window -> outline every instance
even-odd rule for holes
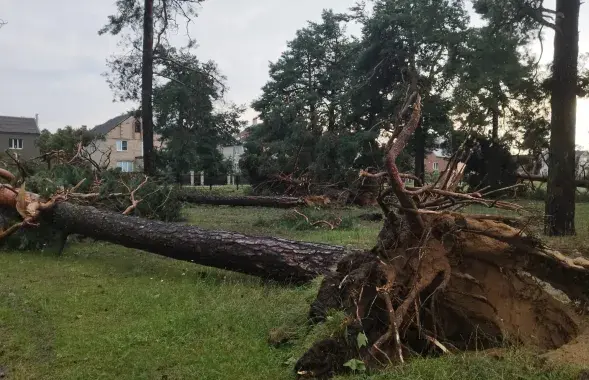
[[[438,162],[434,162],[433,165],[433,169],[434,171],[438,171],[439,169],[439,164]]]
[[[135,131],[135,133],[141,133],[141,121],[140,123],[139,119],[135,119],[134,125]]]
[[[117,140],[116,145],[117,151],[127,151],[128,147],[128,142],[125,140]]]
[[[121,168],[122,172],[133,172],[134,166],[132,161],[119,161],[121,162],[117,162],[117,167],[120,168]]]
[[[9,149],[23,149],[23,140],[21,139],[13,138],[9,138]]]

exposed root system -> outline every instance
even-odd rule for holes
[[[527,266],[524,262],[542,254],[541,245],[523,235],[517,247],[503,241],[520,231],[499,222],[462,219],[459,226],[452,215],[432,215],[424,219],[426,231],[422,237],[414,236],[406,224],[394,226],[387,222],[380,234],[379,245],[369,254],[354,254],[341,261],[336,272],[326,277],[311,308],[310,319],[316,323],[323,321],[330,309],[343,309],[350,318],[346,335],[320,342],[299,360],[295,368],[301,376],[328,377],[344,369],[343,364],[354,357],[374,366],[400,362],[414,355],[438,355],[465,350],[478,350],[501,346],[508,343],[528,345],[548,349],[560,347],[575,338],[579,330],[579,320],[568,306],[551,296],[531,273],[535,266]],[[487,234],[502,232],[500,240],[473,231],[485,226]],[[357,334],[366,334],[368,346],[357,347]],[[555,261],[554,266],[562,265]]]
[[[469,152],[457,152],[449,161],[449,166],[435,183],[407,188],[395,161],[417,126],[421,110],[419,94],[413,93],[407,101],[414,101],[412,115],[405,125],[397,125],[387,147],[384,172],[378,173],[360,172],[361,176],[383,179],[388,186],[377,199],[386,218],[375,248],[369,253],[355,253],[340,262],[336,272],[325,277],[310,313],[311,319],[315,324],[324,320],[329,309],[343,310],[348,316],[347,330],[343,335],[319,342],[297,362],[295,369],[300,377],[325,378],[345,370],[348,360],[362,360],[367,367],[401,363],[414,355],[442,355],[465,350],[480,350],[511,344],[520,344],[547,349],[562,347],[576,337],[579,331],[579,320],[570,307],[547,292],[546,283],[566,294],[571,300],[586,303],[589,299],[589,261],[582,259],[573,260],[542,245],[540,241],[525,234],[522,227],[523,219],[505,216],[463,214],[458,211],[470,203],[521,212],[521,206],[507,202],[485,199],[482,193],[462,193],[457,190]]]

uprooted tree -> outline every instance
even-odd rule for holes
[[[346,328],[341,335],[318,342],[294,366],[301,377],[325,377],[346,369],[345,364],[352,360],[361,360],[368,365],[385,365],[402,362],[412,355],[442,354],[458,350],[478,349],[497,346],[507,341],[548,348],[556,348],[566,343],[578,333],[579,326],[575,314],[568,306],[554,298],[541,284],[540,280],[563,292],[572,300],[587,302],[587,293],[589,261],[579,258],[574,260],[548,248],[522,230],[522,219],[507,216],[463,214],[457,211],[471,204],[520,211],[521,206],[497,200],[487,200],[481,192],[461,193],[456,190],[464,165],[460,161],[468,158],[469,152],[457,152],[450,160],[448,168],[435,183],[406,187],[396,165],[396,159],[417,127],[421,112],[420,97],[414,92],[406,103],[414,107],[410,119],[395,130],[386,148],[385,172],[374,174],[360,174],[385,179],[388,186],[379,196],[379,203],[386,217],[375,248],[369,253],[354,253],[340,262],[336,271],[327,275],[311,308],[310,319],[316,322],[324,321],[330,309],[344,310],[347,315]]]
[[[344,310],[347,315],[345,333],[316,343],[294,366],[300,376],[325,377],[344,370],[348,360],[360,360],[371,366],[401,363],[414,354],[425,355],[496,346],[506,341],[548,348],[560,347],[579,333],[579,321],[571,306],[555,299],[547,290],[546,283],[563,292],[572,300],[585,304],[589,299],[589,261],[582,258],[572,259],[550,249],[523,231],[521,217],[460,213],[460,209],[473,204],[521,212],[520,206],[499,200],[488,200],[482,192],[462,193],[457,190],[469,152],[455,152],[446,170],[434,184],[421,184],[416,178],[414,187],[406,186],[395,162],[417,127],[421,112],[420,96],[414,91],[407,99],[398,117],[399,121],[386,147],[385,171],[381,173],[362,171],[361,176],[383,181],[384,189],[378,199],[386,218],[374,249],[368,252],[321,244],[306,243],[274,238],[261,238],[126,216],[140,203],[136,188],[121,195],[110,194],[80,193],[78,185],[46,197],[6,184],[0,190],[0,206],[17,211],[23,220],[2,232],[2,238],[22,227],[49,224],[67,233],[81,234],[170,257],[286,282],[305,282],[319,275],[326,275],[310,311],[311,321],[323,321],[330,309]],[[129,205],[123,212],[103,211],[76,203],[115,196],[128,200]],[[15,178],[8,171],[1,171],[0,176],[13,183]]]

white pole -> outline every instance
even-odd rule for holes
[[[190,185],[193,186],[194,186],[194,171],[190,171]]]

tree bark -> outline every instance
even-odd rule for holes
[[[291,208],[303,206],[307,204],[304,198],[289,197],[252,196],[217,196],[211,195],[193,194],[186,192],[181,196],[181,200],[186,202],[195,204],[216,205],[241,206],[260,207],[285,208]]]
[[[154,37],[153,26],[153,0],[145,0],[143,35],[142,75],[142,113],[143,151],[143,156],[144,174],[151,176],[155,174],[155,165],[153,135],[153,107],[152,103],[153,83],[153,43]]]
[[[68,202],[61,202],[42,214],[55,227],[63,230],[70,234],[77,234],[122,245],[131,248],[139,249],[167,257],[212,267],[220,268],[287,283],[302,283],[332,271],[335,266],[346,254],[358,251],[339,246],[293,241],[277,238],[249,236],[232,232],[207,230],[177,223],[166,223],[101,211],[93,207],[76,205]]]
[[[578,71],[578,32],[580,0],[556,0],[556,14],[561,16],[556,16],[556,28],[554,40],[554,57],[552,69],[551,120],[551,127],[548,189],[548,195],[545,206],[545,234],[552,236],[562,236],[575,234],[575,144],[577,83]]]
[[[499,117],[499,109],[497,108],[493,108],[492,111],[492,139],[493,143],[498,142]]]
[[[499,134],[498,136],[500,110],[497,105],[491,109],[492,115],[492,137],[491,157],[488,157],[487,164],[487,173],[489,173],[489,184],[492,190],[501,188],[500,178],[501,176],[501,166],[499,162],[498,154],[499,150]]]
[[[426,136],[422,126],[422,119],[420,119],[419,124],[415,132],[415,139],[416,143],[415,148],[415,168],[414,172],[415,176],[425,183],[425,144]]]

